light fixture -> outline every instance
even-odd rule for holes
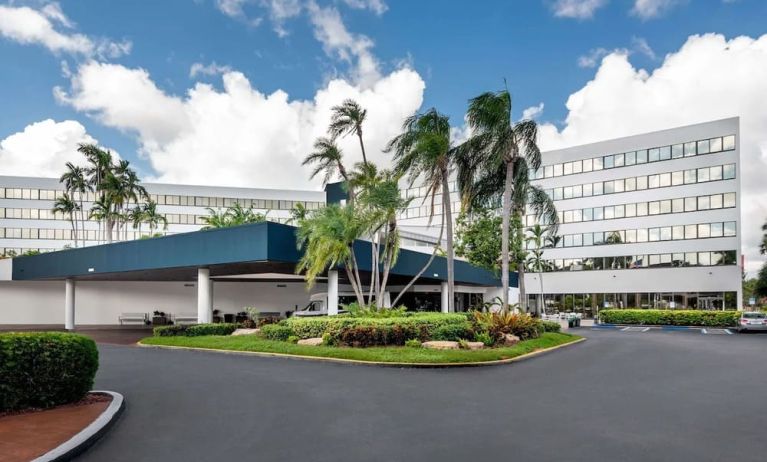
[[[88,272],[93,272],[96,270],[93,268],[88,268]]]

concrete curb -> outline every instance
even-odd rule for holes
[[[570,342],[544,349],[537,350],[512,358],[500,360],[465,363],[419,363],[397,362],[382,362],[312,356],[281,353],[227,350],[193,347],[158,345],[150,345],[137,342],[137,346],[147,348],[200,351],[224,354],[265,357],[277,357],[290,359],[358,365],[382,367],[427,369],[436,368],[455,368],[478,367],[496,366],[519,362],[533,358],[559,349],[577,344],[587,340],[584,336]]]
[[[112,400],[108,407],[90,424],[67,441],[43,455],[33,460],[32,462],[53,462],[68,461],[81,454],[98,440],[116,421],[123,411],[125,404],[124,397],[119,393],[108,391],[95,390],[90,392],[110,395]]]

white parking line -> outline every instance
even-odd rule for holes
[[[650,330],[650,327],[646,327],[643,331],[642,329],[642,332],[646,332]]]
[[[732,332],[728,329],[723,330],[729,335],[733,335],[733,332]]]
[[[707,329],[703,328],[705,329],[701,329],[701,333],[704,334],[708,334],[708,333]]]

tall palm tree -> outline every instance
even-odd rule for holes
[[[343,161],[343,153],[332,138],[320,137],[314,142],[314,151],[306,156],[301,165],[315,165],[309,178],[311,179],[323,173],[323,187],[334,177],[340,176],[346,184],[349,203],[353,201],[353,190],[349,183],[349,175]]]
[[[343,103],[332,108],[331,123],[328,130],[330,135],[335,139],[339,136],[350,134],[355,134],[358,138],[364,163],[368,163],[364,146],[362,125],[366,118],[367,110],[362,108],[357,102],[351,99],[347,99]]]
[[[442,199],[442,220],[446,227],[447,237],[446,250],[447,256],[448,300],[448,311],[454,311],[454,269],[453,222],[449,183],[449,178],[453,164],[453,158],[456,152],[451,144],[449,118],[433,108],[422,114],[416,114],[406,119],[403,125],[403,132],[388,143],[386,151],[394,151],[395,170],[401,174],[408,174],[410,187],[419,178],[423,179],[427,194],[431,199],[431,214],[434,213],[435,198],[441,191]]]
[[[77,200],[79,205],[80,219],[79,219],[82,231],[81,237],[83,246],[85,246],[86,233],[85,226],[85,219],[83,201],[83,196],[89,189],[87,182],[85,171],[82,167],[76,166],[70,162],[66,162],[66,172],[60,176],[59,182],[65,184],[65,189],[73,200]],[[77,239],[75,239],[75,247],[77,247]],[[77,193],[77,198],[74,197]]]
[[[142,226],[145,221],[146,213],[145,215],[144,209],[139,203],[136,206],[129,210],[126,215],[126,219],[132,223],[132,227],[135,231],[137,228],[139,239],[141,236],[141,230]]]
[[[72,230],[74,242],[77,243],[78,235],[77,228],[75,224],[75,218],[77,210],[79,210],[79,206],[69,193],[66,192],[57,197],[54,203],[54,206],[52,210],[54,214],[61,214],[65,216],[69,219]]]
[[[549,271],[551,266],[548,261],[543,257],[544,249],[549,248],[551,243],[555,246],[557,241],[552,238],[556,235],[551,234],[551,229],[536,223],[533,227],[529,229],[529,235],[526,239],[527,243],[533,246],[526,262],[528,270],[539,274],[540,290],[540,295],[538,299],[538,313],[545,314],[544,295],[544,272]]]
[[[530,119],[515,123],[512,117],[512,98],[507,89],[499,92],[486,92],[470,100],[466,116],[467,123],[473,134],[459,149],[458,176],[459,188],[464,199],[469,206],[488,201],[500,202],[502,221],[501,239],[502,249],[502,272],[501,276],[503,289],[502,300],[504,309],[508,309],[509,267],[509,240],[515,180],[519,175],[520,170],[529,168],[538,169],[541,161],[540,151],[536,143],[537,133],[537,124]],[[495,192],[496,188],[485,188],[497,184],[499,171],[503,173],[502,193],[499,201]]]
[[[163,230],[167,229],[168,222],[166,217],[162,214],[157,211],[157,206],[156,202],[150,200],[144,205],[143,209],[144,221],[149,225],[150,229],[150,236],[154,237],[155,231],[161,224],[163,226]]]

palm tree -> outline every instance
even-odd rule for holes
[[[303,202],[296,202],[290,212],[291,218],[286,222],[289,224],[298,224],[309,216],[310,211],[306,207]]]
[[[539,169],[541,156],[536,143],[537,133],[537,124],[530,119],[515,123],[512,118],[512,99],[507,89],[499,92],[490,92],[484,93],[470,100],[466,118],[469,127],[473,134],[459,149],[458,173],[459,187],[465,203],[468,207],[484,202],[500,202],[502,219],[501,246],[502,272],[501,276],[503,289],[502,301],[506,310],[508,306],[509,238],[515,182],[521,171],[528,168]],[[497,196],[497,182],[503,178],[500,201]]]
[[[129,210],[126,215],[126,219],[132,223],[132,227],[134,230],[138,229],[139,239],[141,236],[141,231],[142,225],[145,221],[146,215],[144,209],[141,205],[137,204],[136,206]]]
[[[453,223],[449,181],[455,150],[451,145],[449,118],[432,108],[423,114],[416,114],[406,119],[403,125],[403,132],[388,143],[386,151],[394,151],[395,170],[401,174],[408,174],[410,187],[419,178],[423,179],[426,190],[426,196],[431,196],[431,214],[433,215],[436,195],[441,191],[442,197],[442,220],[446,227],[447,237],[446,249],[447,253],[448,311],[454,311],[454,268]]]
[[[82,167],[76,166],[70,162],[66,162],[66,172],[60,177],[59,182],[65,184],[65,189],[73,200],[75,199],[75,194],[77,194],[77,201],[79,205],[80,217],[80,221],[82,232],[81,238],[83,247],[85,245],[86,232],[85,227],[85,219],[83,201],[83,196],[85,192],[89,190],[86,178],[85,171]],[[75,247],[77,247],[77,239],[75,239]]]
[[[762,238],[760,245],[760,253],[764,255],[765,254],[767,254],[767,222],[765,222],[762,226],[763,235]]]
[[[354,134],[358,137],[364,164],[368,163],[363,141],[363,136],[362,125],[366,118],[367,110],[362,108],[357,102],[351,99],[347,99],[340,105],[332,107],[331,123],[328,130],[331,136],[335,139],[339,136],[350,134]]]
[[[539,224],[535,224],[529,231],[530,235],[526,238],[526,242],[532,245],[533,247],[527,260],[527,268],[531,271],[539,274],[540,289],[541,293],[538,299],[538,313],[545,314],[544,297],[544,288],[543,273],[550,269],[550,265],[547,260],[543,258],[543,253],[544,249],[549,247],[549,243],[556,242],[551,240],[552,236],[549,227],[544,227]]]
[[[78,235],[75,223],[75,218],[77,210],[79,210],[79,206],[69,193],[64,192],[63,195],[57,197],[54,203],[54,206],[52,210],[54,214],[61,214],[68,217],[72,230],[74,242],[77,243]]]
[[[162,214],[157,211],[157,206],[156,202],[150,200],[144,205],[143,209],[143,213],[144,221],[149,225],[150,229],[150,236],[154,237],[154,230],[158,228],[162,223],[163,227],[163,231],[167,229],[168,222],[166,217]]]
[[[303,160],[302,165],[315,164],[309,179],[312,179],[321,173],[323,174],[323,187],[334,177],[340,176],[346,184],[349,203],[353,201],[353,190],[349,183],[349,175],[343,161],[343,153],[332,138],[320,137],[314,142],[314,151]]]

